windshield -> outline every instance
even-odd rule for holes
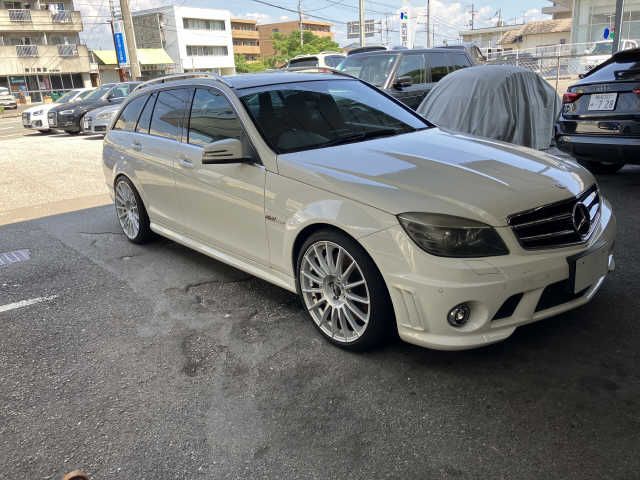
[[[596,43],[592,51],[591,50],[591,54],[598,55],[611,55],[612,53],[613,42],[600,42]]]
[[[398,55],[388,54],[380,54],[376,55],[356,55],[345,58],[337,68],[339,70],[361,79],[376,86],[383,86],[390,73],[396,59]]]
[[[57,99],[54,103],[66,103],[71,101],[74,100],[78,92],[73,90],[67,92]]]
[[[238,92],[241,100],[267,143],[278,153],[286,153],[361,141],[377,137],[402,134],[429,127],[428,123],[376,90],[358,81],[343,79],[290,83],[242,89]]]
[[[105,85],[101,87],[100,87],[95,90],[94,90],[82,100],[88,101],[97,100],[99,99],[112,89],[114,87],[111,85]]]

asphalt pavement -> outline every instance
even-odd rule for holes
[[[640,167],[626,167],[618,175],[600,177],[601,187],[613,204],[618,217],[617,269],[590,304],[566,314],[520,328],[505,343],[466,352],[435,352],[396,341],[378,351],[362,354],[346,353],[322,340],[302,311],[294,295],[162,238],[144,247],[128,243],[120,232],[112,206],[89,208],[0,227],[0,252],[22,252],[0,258],[0,461],[4,478],[60,479],[64,473],[80,467],[97,479],[255,478],[420,479],[634,479],[640,476],[640,338],[639,253]]]

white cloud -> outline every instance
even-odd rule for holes
[[[272,17],[268,14],[257,12],[252,12],[244,14],[238,15],[237,14],[236,18],[243,18],[252,19],[257,21],[261,23],[268,23],[272,21]]]
[[[290,20],[289,19],[290,17],[286,15],[283,15],[278,18],[282,21]]]

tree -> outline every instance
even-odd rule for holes
[[[237,73],[250,73],[262,71],[266,69],[265,64],[261,61],[248,62],[243,55],[235,54],[234,59]]]
[[[292,57],[303,54],[315,54],[323,51],[332,50],[334,51],[339,50],[339,44],[327,37],[320,37],[308,31],[303,31],[303,46],[300,45],[300,31],[295,31],[287,35],[279,33],[273,33],[273,46],[275,53],[272,58],[266,61],[274,65],[281,64],[287,61]]]

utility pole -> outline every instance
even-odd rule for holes
[[[302,4],[302,0],[298,0],[298,6],[299,20],[300,40],[300,46],[302,47],[304,43],[303,34],[303,23]]]
[[[131,13],[128,0],[120,0],[121,13],[129,58],[130,69],[132,80],[137,80],[141,79],[141,69],[138,61],[135,37]]]
[[[619,50],[621,42],[622,32],[623,14],[624,0],[616,0],[616,8],[615,15],[616,13],[615,22],[615,33],[612,48],[612,53],[615,53]]]
[[[432,45],[431,41],[430,28],[430,0],[427,0],[426,5],[426,47],[430,49]]]
[[[114,43],[114,50],[117,51],[117,48],[115,38],[115,31],[114,27],[115,17],[115,8],[113,2],[113,0],[109,0],[109,5],[111,18],[109,22],[111,30],[113,45]],[[125,77],[124,72],[119,63],[117,59],[116,59],[118,75],[121,82],[125,81]]]
[[[363,47],[365,46],[365,9],[364,0],[359,0],[359,24],[360,42],[360,46]]]
[[[471,16],[471,20],[470,24],[471,30],[474,30],[475,20],[475,15],[479,12],[475,10],[475,6],[474,3],[471,3],[471,10],[470,12]]]

